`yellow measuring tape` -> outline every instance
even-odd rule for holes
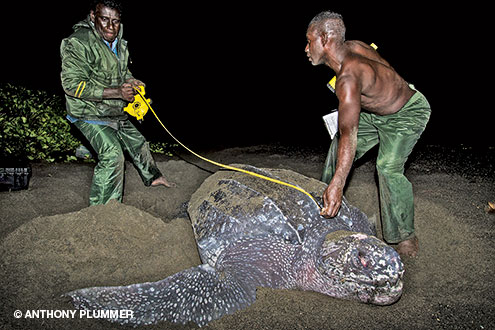
[[[141,92],[145,88],[135,88],[138,94],[141,98],[146,104],[153,114],[157,120],[167,133],[180,145],[189,152],[199,158],[205,161],[220,167],[231,170],[243,173],[263,179],[278,184],[287,186],[297,190],[305,194],[311,198],[320,209],[322,208],[320,204],[314,199],[315,198],[303,189],[299,187],[283,181],[275,179],[246,170],[235,167],[228,165],[223,164],[206,158],[198,154],[190,149],[178,140],[166,127],[159,118],[151,106],[148,101]]]

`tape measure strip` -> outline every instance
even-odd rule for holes
[[[136,89],[137,92],[142,99],[147,105],[157,120],[167,133],[180,145],[189,152],[199,158],[216,166],[246,174],[279,184],[284,185],[297,190],[303,193],[311,198],[320,209],[323,207],[315,200],[313,196],[301,188],[286,182],[268,177],[260,174],[228,165],[223,164],[206,158],[206,157],[200,155],[190,149],[177,139],[166,127],[159,118],[151,106],[142,94],[140,90]]]

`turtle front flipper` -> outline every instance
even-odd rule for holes
[[[70,292],[65,295],[71,297],[75,308],[83,310],[114,311],[131,310],[126,316],[133,316],[125,318],[106,318],[110,321],[123,324],[140,325],[152,324],[164,320],[184,324],[190,321],[194,322],[201,326],[226,314],[230,314],[251,304],[256,299],[256,286],[252,284],[241,283],[225,270],[220,272],[205,264],[182,271],[159,281],[123,286],[86,288]]]

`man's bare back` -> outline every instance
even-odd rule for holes
[[[340,70],[337,75],[337,85],[340,78],[350,76],[355,77],[360,82],[361,88],[361,104],[362,108],[370,112],[382,115],[392,114],[400,110],[403,106],[415,92],[409,87],[407,83],[372,47],[360,41],[346,41],[343,46],[348,48]]]

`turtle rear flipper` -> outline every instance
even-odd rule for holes
[[[65,294],[71,298],[76,309],[104,311],[128,310],[132,311],[132,317],[126,318],[108,318],[109,321],[125,324],[138,325],[152,324],[164,320],[184,324],[190,321],[194,322],[201,326],[209,322],[248,306],[256,299],[256,286],[240,283],[233,276],[226,272],[220,272],[206,264],[182,271],[159,281],[124,286],[104,287],[96,287],[77,290]]]

